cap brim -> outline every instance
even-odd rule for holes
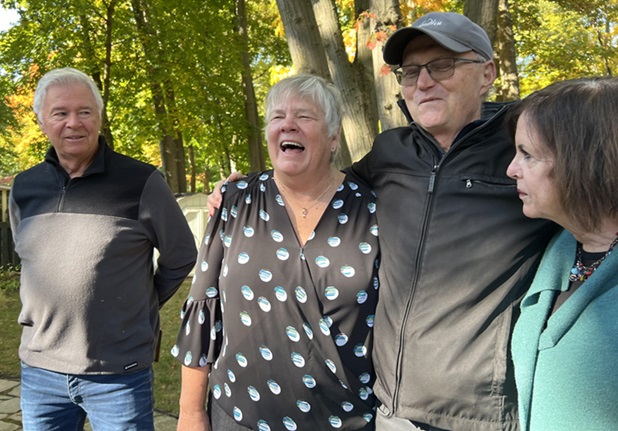
[[[461,53],[471,51],[472,49],[440,33],[409,27],[397,30],[386,42],[383,51],[383,58],[386,64],[393,65],[401,65],[403,60],[403,55],[406,48],[410,41],[416,37],[424,34],[430,37],[439,44],[445,48],[457,53]]]

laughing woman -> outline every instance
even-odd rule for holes
[[[516,326],[512,343],[519,402],[521,429],[525,431],[605,431],[618,429],[618,374],[615,367],[618,362],[618,252],[615,248],[618,240],[618,78],[586,78],[554,84],[526,98],[514,111],[516,155],[507,172],[516,180],[525,215],[553,220],[564,228],[549,246],[530,289],[521,304],[521,315]]]
[[[374,377],[371,359],[373,316],[378,293],[377,269],[379,256],[374,195],[367,187],[346,177],[331,165],[339,141],[341,116],[336,89],[318,77],[299,75],[281,81],[272,87],[266,99],[266,136],[273,169],[225,186],[221,208],[209,221],[190,294],[182,309],[183,319],[173,354],[183,363],[179,430],[272,430],[373,430],[374,402],[371,387]],[[203,408],[208,389],[210,393],[208,411]]]

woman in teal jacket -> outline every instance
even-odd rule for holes
[[[516,155],[506,173],[516,180],[525,215],[532,218],[547,218],[565,228],[549,245],[530,290],[521,302],[521,314],[513,333],[512,348],[518,394],[521,431],[618,430],[618,252],[613,250],[618,242],[618,94],[618,78],[587,78],[556,83],[526,98],[514,109],[511,119],[515,129]]]

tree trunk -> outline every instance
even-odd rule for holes
[[[110,72],[111,64],[111,53],[112,49],[111,36],[112,32],[114,11],[117,0],[113,0],[106,7],[106,27],[105,54],[103,80],[101,77],[101,73],[98,67],[93,69],[90,74],[100,91],[103,102],[101,113],[102,124],[100,133],[103,135],[108,146],[114,149],[114,142],[111,127],[107,113],[107,105],[109,98]],[[90,18],[84,14],[80,14],[79,18],[81,25],[82,32],[83,55],[93,64],[99,63],[92,39],[93,31]]]
[[[498,26],[496,44],[497,49],[498,67],[500,83],[500,87],[497,92],[496,97],[497,101],[507,101],[519,99],[520,97],[516,58],[516,52],[513,31],[512,21],[509,8],[508,0],[500,0],[498,22]]]
[[[402,19],[400,6],[398,0],[374,0],[370,15],[373,31],[372,38],[373,78],[375,85],[381,130],[387,130],[391,128],[402,126],[407,124],[406,118],[397,105],[397,101],[401,98],[401,88],[389,66],[385,64],[382,55],[383,47],[386,40],[394,31],[402,26]]]
[[[497,28],[498,14],[499,0],[466,0],[464,7],[464,14],[474,22],[484,28],[487,33],[492,44],[495,45]]]
[[[204,178],[204,193],[209,194],[211,191],[210,187],[211,175],[211,170],[209,165],[205,165]]]
[[[369,46],[372,34],[372,25],[371,21],[368,17],[371,4],[371,0],[355,0],[355,14],[357,34],[356,37],[356,53],[353,64],[356,69],[358,69],[359,78],[361,82],[361,88],[373,88],[375,84],[374,76],[373,51]],[[369,91],[365,93],[368,103],[372,110],[373,122],[375,123],[379,118],[377,96],[374,91]]]
[[[191,193],[197,193],[197,173],[195,157],[195,150],[193,145],[189,145],[188,150],[189,167],[190,177],[190,184],[189,189]]]
[[[131,0],[133,10],[138,32],[144,52],[146,68],[153,102],[155,115],[160,133],[159,144],[163,170],[167,181],[173,193],[181,193],[186,192],[186,170],[184,160],[184,151],[180,132],[174,133],[175,125],[172,117],[174,113],[173,102],[174,104],[173,91],[170,82],[164,83],[163,79],[165,67],[161,62],[161,57],[157,43],[157,36],[155,30],[151,27],[148,12],[148,5],[146,0]],[[166,105],[166,94],[168,98],[168,102],[172,104],[172,113]]]
[[[297,73],[305,73],[314,74],[330,80],[330,77],[326,55],[323,48],[318,27],[311,4],[308,0],[291,1],[287,0],[276,0],[277,5],[283,24],[288,45],[294,67]]]
[[[112,149],[114,146],[114,141],[110,123],[107,114],[107,104],[109,100],[110,91],[112,58],[111,58],[113,42],[113,36],[112,32],[114,21],[115,8],[118,0],[111,0],[106,8],[106,21],[105,44],[105,52],[104,73],[102,85],[103,92],[102,96],[104,105],[103,114],[103,124],[102,128],[106,141]]]
[[[293,64],[297,73],[307,73],[317,75],[331,81],[328,64],[313,9],[309,0],[294,1],[284,0],[276,0],[284,28],[289,49]],[[351,165],[351,159],[344,128],[334,163],[339,168]]]
[[[334,83],[341,91],[344,114],[342,124],[352,161],[357,161],[368,152],[378,131],[377,124],[378,120],[376,106],[369,103],[376,98],[368,96],[367,92],[375,91],[373,85],[367,88],[363,87],[362,71],[361,67],[350,63],[347,56],[339,23],[336,6],[333,0],[313,0],[313,8],[328,62],[330,73]]]
[[[177,193],[184,193],[187,191],[186,170],[186,164],[183,138],[179,124],[179,113],[177,107],[175,93],[172,82],[166,77],[162,82],[162,86],[165,96],[164,102],[167,107],[170,127],[169,130],[173,137],[172,145],[174,146],[174,163],[175,167],[174,172],[177,177],[178,189]]]
[[[256,98],[254,89],[250,63],[249,50],[246,9],[245,0],[236,0],[237,31],[240,39],[240,58],[242,66],[242,86],[244,97],[244,102],[245,114],[248,124],[248,150],[250,166],[251,171],[261,171],[265,169],[265,162],[264,151],[261,136],[262,136]]]

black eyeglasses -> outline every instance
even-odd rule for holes
[[[427,71],[432,79],[439,81],[449,78],[453,76],[457,63],[477,63],[481,64],[487,62],[483,60],[476,60],[464,58],[440,58],[421,65],[404,65],[394,70],[395,75],[398,83],[404,86],[412,86],[416,84],[422,68],[426,68]]]

